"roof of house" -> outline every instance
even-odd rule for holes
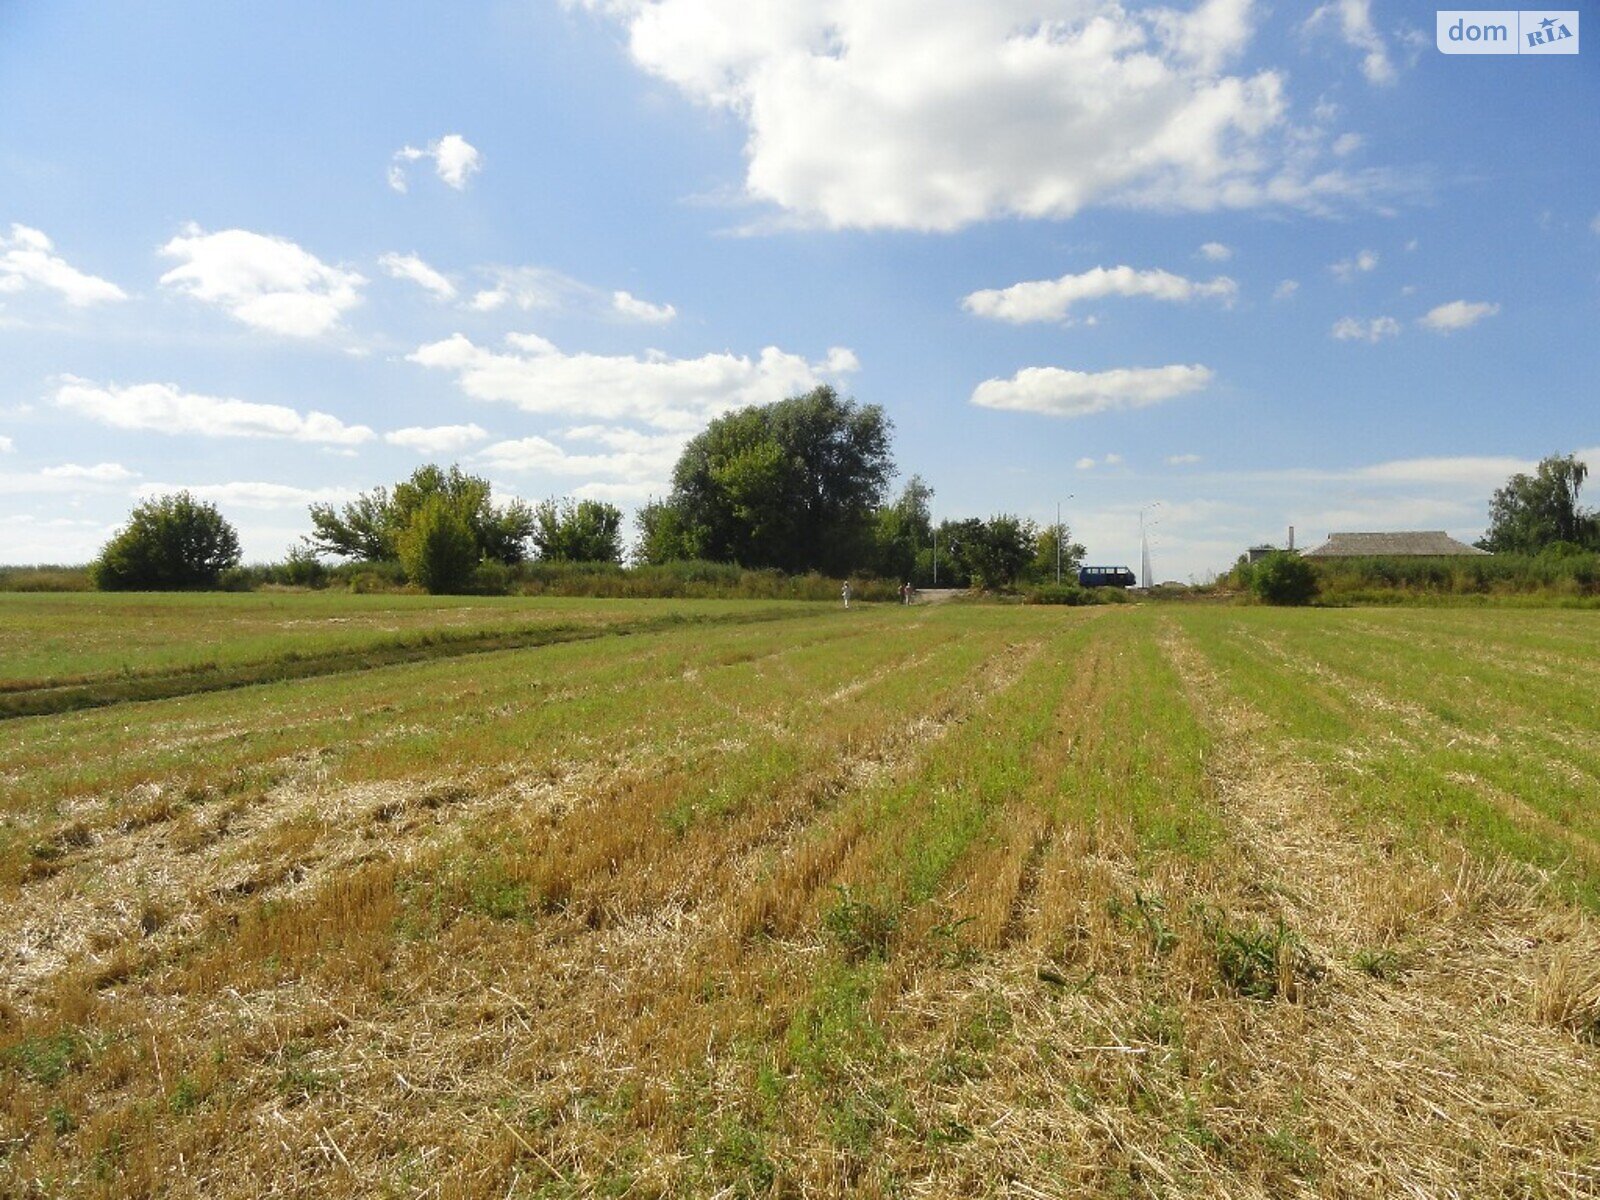
[[[1454,539],[1442,531],[1410,531],[1406,532],[1353,532],[1331,533],[1326,543],[1304,552],[1309,557],[1447,556],[1484,556],[1487,552]]]

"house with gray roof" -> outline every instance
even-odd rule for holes
[[[1326,558],[1357,557],[1450,557],[1487,556],[1488,552],[1456,540],[1442,531],[1413,531],[1409,532],[1332,532],[1325,543],[1305,552],[1305,557]]]

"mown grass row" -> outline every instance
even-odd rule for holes
[[[799,919],[763,926],[780,940],[768,948],[757,942],[715,976],[719,994],[684,1035],[678,1086],[701,1094],[719,1118],[678,1127],[678,1134],[709,1147],[704,1186],[759,1195],[777,1181],[805,1176],[795,1151],[835,1155],[843,1188],[878,1188],[920,1177],[972,1139],[973,1129],[956,1116],[929,1111],[925,1093],[986,1076],[985,1057],[1010,1036],[1008,1008],[981,1000],[936,1056],[920,1063],[906,1048],[921,1041],[918,1016],[902,1007],[909,987],[959,995],[987,956],[1026,935],[1059,947],[1066,911],[1044,913],[1035,886],[1096,844],[1127,849],[1137,861],[1205,860],[1220,830],[1204,781],[1205,732],[1173,688],[1173,674],[1138,623],[1078,621],[1034,628],[1044,635],[1017,671],[904,778],[883,780],[850,798],[808,836],[809,845],[844,844],[848,850],[826,875],[796,871],[779,882],[785,895],[811,889],[809,905],[784,907]],[[721,1076],[692,1065],[703,1027],[729,1060]],[[1158,717],[1178,717],[1175,728],[1139,720],[1143,698],[1163,687],[1169,696],[1154,703]],[[813,945],[822,934],[821,956],[795,959],[794,943]],[[1073,919],[1088,896],[1068,896]]]
[[[1220,610],[1185,610],[1178,618],[1233,690],[1269,718],[1264,738],[1290,737],[1360,810],[1424,838],[1442,830],[1489,854],[1502,853],[1558,873],[1564,886],[1592,905],[1600,902],[1600,813],[1592,801],[1600,785],[1600,698],[1580,683],[1600,657],[1600,629],[1581,617],[1525,623],[1517,614],[1396,615],[1391,613],[1261,614],[1244,619]]]

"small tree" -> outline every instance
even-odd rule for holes
[[[1305,605],[1315,597],[1320,586],[1313,565],[1295,553],[1281,550],[1270,553],[1254,564],[1250,571],[1250,586],[1255,595],[1264,602],[1275,605]]]
[[[1078,571],[1086,554],[1086,547],[1073,540],[1070,528],[1063,523],[1059,526],[1053,524],[1043,528],[1037,536],[1036,551],[1031,570],[1033,578],[1038,581],[1056,583],[1059,562],[1060,581],[1063,585],[1076,582]],[[1058,535],[1060,543],[1059,559],[1057,553]]]
[[[541,559],[548,561],[564,561],[621,563],[621,510],[611,504],[593,500],[574,501],[570,498],[559,503],[552,499],[543,502],[534,511],[534,522],[531,537]]]
[[[692,535],[682,511],[669,500],[650,499],[636,514],[635,520],[638,531],[638,539],[632,551],[633,560],[639,565],[656,565],[695,558]]]
[[[237,533],[213,504],[198,501],[186,491],[147,500],[133,510],[128,524],[105,545],[91,567],[91,578],[99,590],[168,590],[215,587],[223,570],[237,566],[241,558]]]
[[[464,473],[456,464],[447,470],[430,463],[416,469],[409,478],[396,484],[392,490],[378,486],[337,509],[332,504],[314,504],[309,508],[314,531],[307,540],[315,551],[366,562],[393,561],[400,557],[399,542],[415,516],[431,497],[441,496],[466,522],[481,557],[512,565],[522,561],[533,524],[533,511],[519,499],[500,506],[493,503],[489,480]]]
[[[479,547],[467,518],[445,495],[436,494],[426,498],[414,512],[409,523],[398,538],[399,559],[409,579],[431,593],[453,593],[465,590],[480,559]]]

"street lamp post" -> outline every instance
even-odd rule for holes
[[[1062,552],[1062,543],[1063,539],[1061,510],[1062,500],[1058,499],[1057,506],[1057,518],[1055,530],[1056,556],[1055,583],[1059,586],[1061,582]],[[1074,493],[1064,499],[1070,500],[1076,497]]]

